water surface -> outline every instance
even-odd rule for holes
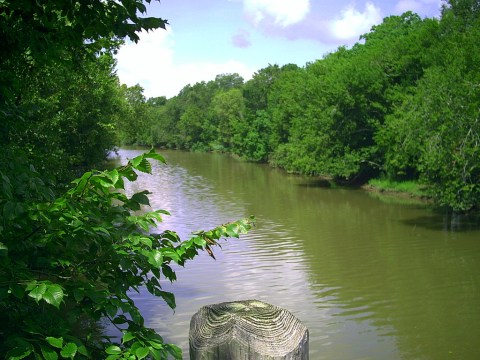
[[[160,228],[176,230],[185,240],[192,231],[211,228],[225,222],[255,215],[258,225],[248,235],[222,243],[222,249],[217,249],[215,261],[204,253],[177,271],[178,282],[163,285],[176,295],[177,307],[174,313],[161,301],[144,292],[134,297],[146,319],[146,325],[158,331],[166,341],[178,344],[184,351],[184,357],[188,359],[188,334],[190,318],[201,306],[226,301],[257,299],[288,309],[308,327],[310,332],[310,359],[480,359],[480,227],[478,221],[458,216],[454,217],[435,212],[420,204],[398,204],[382,201],[361,190],[332,189],[316,179],[290,175],[266,166],[242,162],[219,154],[202,154],[173,151],[161,151],[167,160],[167,165],[155,164],[153,175],[142,175],[137,182],[130,185],[129,192],[150,189],[152,208],[169,210],[172,215],[165,218]],[[142,150],[122,149],[120,154],[122,161],[140,154]]]

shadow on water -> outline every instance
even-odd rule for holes
[[[437,211],[429,215],[420,216],[412,219],[405,219],[401,221],[406,225],[422,227],[431,230],[454,232],[463,232],[476,231],[480,230],[480,215],[476,214],[467,214],[449,213]]]
[[[331,180],[325,179],[316,179],[311,181],[298,183],[297,186],[301,187],[312,188],[327,188],[327,189],[331,188],[335,188],[337,187]]]

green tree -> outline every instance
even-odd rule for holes
[[[143,1],[134,0],[74,2],[50,0],[42,1],[0,1],[0,142],[2,149],[0,156],[0,357],[10,360],[25,359],[91,358],[126,359],[166,359],[168,355],[181,359],[181,352],[176,346],[164,344],[161,336],[144,326],[144,320],[129,294],[143,286],[154,295],[164,299],[170,307],[175,308],[174,295],[161,289],[160,278],[175,281],[175,274],[170,266],[172,262],[182,265],[200,250],[211,251],[221,238],[237,236],[250,228],[251,220],[240,221],[193,234],[191,238],[182,242],[172,230],[157,234],[153,230],[165,211],[161,210],[140,214],[143,207],[149,205],[147,190],[128,196],[123,192],[125,179],[135,181],[138,172],[151,172],[150,160],[164,160],[153,151],[130,160],[126,165],[110,171],[88,171],[68,185],[73,173],[61,174],[58,168],[77,171],[79,167],[103,160],[115,143],[114,128],[128,112],[149,110],[140,88],[121,90],[114,72],[113,52],[125,37],[138,41],[138,31],[165,27],[166,20],[139,17],[146,9]],[[118,344],[109,339],[97,336],[94,324],[101,319],[110,320],[123,334]],[[63,175],[62,181],[56,181],[52,175]]]
[[[197,83],[193,85],[188,85],[183,88],[177,96],[175,102],[177,111],[174,115],[176,124],[177,138],[176,146],[181,149],[198,150],[209,150],[209,144],[216,138],[215,130],[210,121],[210,105],[213,97],[217,90],[217,86],[214,81],[209,81],[208,83],[204,82]]]
[[[212,122],[216,128],[216,142],[221,149],[227,149],[232,150],[234,134],[239,130],[239,125],[243,120],[245,111],[244,100],[241,90],[236,88],[231,88],[230,90],[217,92],[213,98],[211,104],[212,118]]]
[[[137,145],[153,145],[153,137],[152,132],[153,120],[149,109],[150,105],[147,104],[147,101],[143,93],[144,89],[138,84],[131,87],[122,84],[122,92],[125,102],[123,116],[118,118],[117,127],[117,131],[120,143],[128,145],[136,144]]]
[[[464,1],[450,2],[451,7],[444,7],[439,29],[439,40],[431,50],[432,65],[426,71],[424,77],[387,120],[386,125],[379,134],[379,143],[384,144],[386,156],[385,167],[390,173],[401,174],[413,170],[429,188],[432,195],[438,203],[459,211],[465,211],[477,207],[480,201],[480,191],[479,150],[480,130],[478,121],[480,104],[478,86],[480,70],[479,47],[477,39],[480,34],[480,23],[478,13],[478,2]]]
[[[417,80],[422,77],[426,61],[421,51],[431,45],[430,29],[435,29],[435,21],[421,20],[416,14],[406,13],[401,16],[392,16],[363,36],[364,44],[358,43],[350,49],[343,47],[321,59],[307,65],[303,72],[283,71],[274,85],[269,98],[269,111],[272,115],[273,137],[271,143],[273,149],[272,162],[285,168],[289,171],[330,176],[344,180],[357,181],[376,175],[382,166],[382,155],[378,148],[375,135],[383,125],[386,115],[392,111],[392,105],[408,89],[415,86]]]
[[[266,110],[268,106],[268,95],[273,84],[277,78],[281,71],[279,65],[270,65],[254,73],[252,79],[246,82],[244,86],[244,95],[247,109],[249,113],[248,116],[255,115],[256,112],[260,110]]]
[[[232,73],[234,74],[227,73],[229,74],[220,74],[216,76],[214,82],[218,89],[219,90],[223,91],[227,91],[233,89],[241,89],[243,85],[244,81],[242,77],[237,73]]]

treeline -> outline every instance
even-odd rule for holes
[[[443,7],[440,19],[423,19],[411,12],[389,17],[362,37],[362,41],[349,49],[344,47],[303,67],[290,64],[285,66],[271,65],[256,72],[251,80],[245,82],[236,74],[219,74],[215,80],[186,86],[174,98],[143,99],[141,87],[129,88],[137,114],[118,125],[122,143],[152,145],[179,149],[229,152],[251,161],[266,162],[296,173],[329,176],[342,181],[364,182],[371,178],[380,177],[396,181],[417,180],[425,185],[438,204],[462,211],[478,208],[480,197],[480,42],[480,6],[477,0],[452,1]]]

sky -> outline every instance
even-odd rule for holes
[[[117,73],[122,83],[131,86],[138,84],[144,88],[144,94],[147,98],[160,96],[173,97],[186,85],[215,79],[218,74],[238,73],[247,81],[258,71],[270,65],[282,65],[293,63],[302,67],[343,46],[349,47],[359,41],[360,35],[368,32],[373,25],[380,24],[385,16],[400,15],[406,11],[412,11],[423,17],[440,17],[441,0],[238,0],[152,0],[145,16],[159,17],[168,20],[167,30],[159,29],[148,32],[142,32],[138,43],[127,41],[117,53]]]

